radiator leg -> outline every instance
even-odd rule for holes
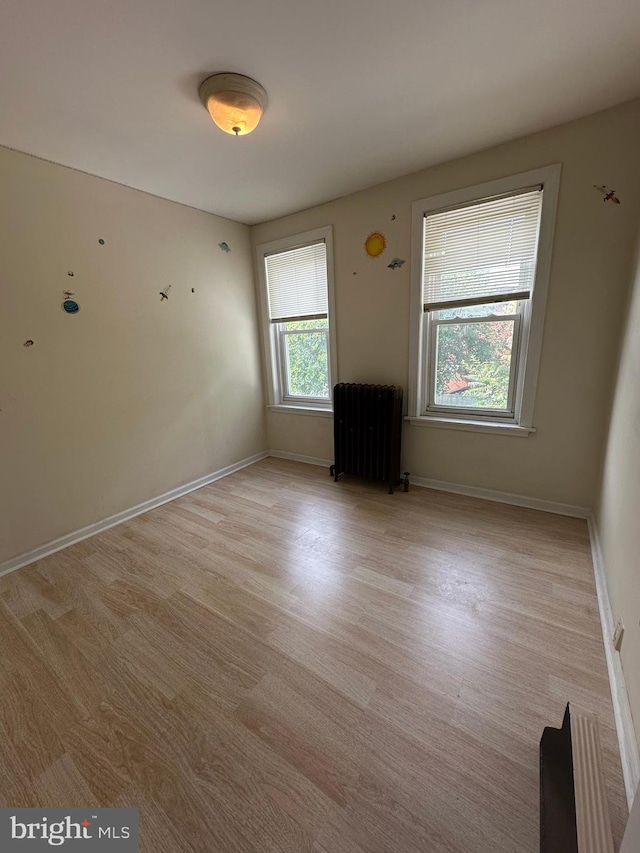
[[[393,484],[391,481],[389,484],[389,488],[388,492],[390,495],[394,494],[394,491]]]
[[[404,471],[404,475],[403,484],[403,488],[405,493],[409,491],[409,472]]]
[[[335,472],[335,465],[331,465],[329,469],[330,472],[330,476],[334,476]]]

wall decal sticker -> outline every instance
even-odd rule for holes
[[[611,189],[605,185],[593,185],[593,187],[603,194],[604,198],[603,199],[604,202],[610,202],[614,204],[621,204],[621,203],[616,194],[616,191]]]
[[[226,242],[223,241],[218,244],[221,250],[225,252],[225,253],[229,253],[231,250],[229,246]]]
[[[28,347],[33,346],[34,342],[33,340],[29,339],[24,342],[23,346]]]
[[[394,213],[391,217],[391,221],[394,221],[396,219],[396,215]]]
[[[66,313],[71,314],[76,314],[80,310],[80,306],[75,300],[69,299],[65,299],[62,304],[62,308]]]
[[[169,292],[171,288],[171,285],[167,285],[161,292],[160,290],[161,301],[168,300],[169,296]]]
[[[103,238],[99,238],[98,241],[98,242],[100,245],[104,245],[105,244],[105,240]]]
[[[72,271],[68,271],[67,275],[70,277],[72,277],[74,276],[74,272]]]
[[[386,237],[380,232],[374,231],[366,238],[364,245],[365,250],[369,257],[375,258],[382,254],[386,247]]]
[[[75,295],[74,292],[73,292],[69,290],[64,290],[63,293],[64,298],[67,299],[68,299],[74,295]]]
[[[401,268],[405,261],[405,260],[395,256],[387,266],[391,269],[396,269]]]

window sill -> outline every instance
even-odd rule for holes
[[[271,411],[278,412],[284,412],[302,415],[321,416],[319,417],[333,418],[333,412],[331,409],[319,408],[308,406],[286,405],[282,404],[276,404],[267,406]]]
[[[404,417],[411,425],[432,427],[437,428],[515,436],[520,437],[527,437],[531,434],[536,432],[535,428],[506,423],[493,422],[430,416],[414,417]]]

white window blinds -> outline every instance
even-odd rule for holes
[[[275,323],[306,319],[316,319],[326,317],[328,313],[326,246],[324,241],[265,256],[266,269],[270,322]]]
[[[534,283],[539,226],[542,200],[542,188],[536,187],[511,196],[486,199],[462,207],[426,214],[424,220],[423,302],[425,311],[465,304],[481,304],[529,297]]]

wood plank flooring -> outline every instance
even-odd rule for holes
[[[520,853],[538,852],[538,743],[544,725],[559,725],[567,700],[599,715],[614,836],[619,843],[627,815],[585,521],[421,489],[389,496],[383,486],[355,480],[334,484],[325,469],[269,459],[0,579],[0,806],[136,806],[140,808],[141,850],[150,853]]]

